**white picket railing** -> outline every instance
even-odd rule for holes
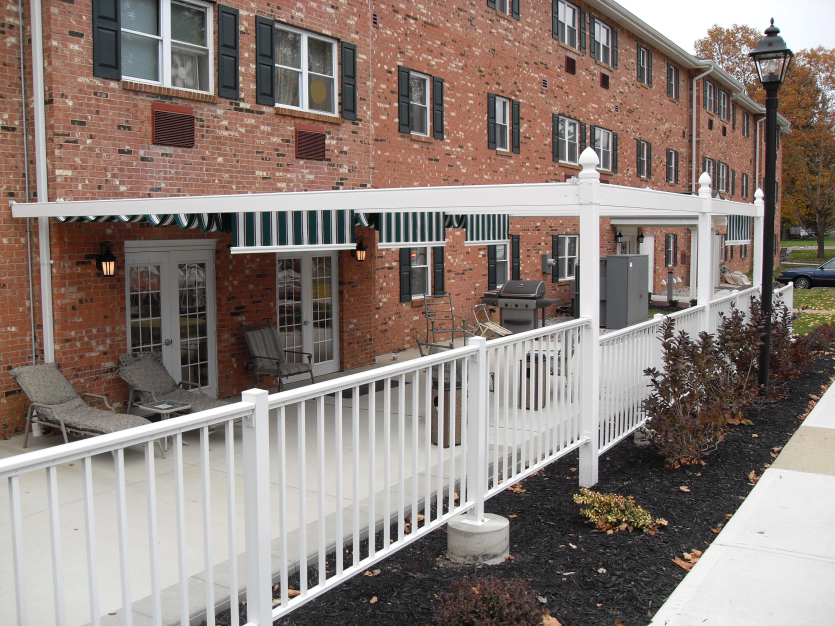
[[[0,477],[7,485],[10,538],[0,538],[0,553],[11,554],[11,565],[0,565],[0,597],[16,607],[17,624],[41,623],[27,614],[48,605],[52,624],[99,624],[106,613],[120,613],[123,625],[148,619],[155,623],[188,623],[197,617],[213,624],[217,608],[232,606],[232,623],[237,625],[237,602],[246,596],[248,624],[268,624],[463,513],[480,520],[486,499],[588,442],[602,454],[645,423],[642,403],[649,391],[645,368],[660,367],[659,317],[600,337],[600,409],[594,420],[584,422],[582,366],[592,346],[584,345],[591,323],[585,318],[487,342],[477,337],[466,347],[272,395],[260,390],[245,391],[242,403],[0,460]],[[694,334],[733,301],[746,308],[751,289],[673,314],[677,328]],[[172,450],[166,458],[155,457],[155,446],[170,441]],[[792,285],[776,291],[790,307]],[[46,535],[32,533],[40,515]],[[44,590],[51,572],[52,594]],[[273,584],[281,590],[273,601]]]

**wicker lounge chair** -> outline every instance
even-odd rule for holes
[[[278,380],[279,391],[283,390],[283,379],[292,376],[306,373],[310,375],[311,384],[315,382],[312,367],[312,354],[293,350],[285,350],[282,345],[276,328],[268,324],[246,326],[242,324],[242,330],[252,359],[253,373],[253,386],[257,387],[260,375],[276,376]],[[307,357],[308,363],[287,362],[286,353],[303,355]]]
[[[142,402],[173,401],[186,403],[191,405],[189,412],[193,413],[227,405],[226,401],[214,399],[202,393],[198,384],[186,381],[176,382],[161,363],[157,354],[153,353],[122,355],[119,360],[122,366],[119,371],[120,377],[127,382],[130,387],[128,413],[137,401]],[[196,389],[190,392],[186,387]]]
[[[143,417],[127,414],[117,414],[104,395],[88,393],[79,395],[54,363],[29,366],[18,367],[10,372],[12,376],[31,402],[27,412],[24,443],[24,448],[28,447],[28,438],[32,423],[38,423],[53,427],[60,427],[66,444],[69,433],[80,436],[92,436],[110,433],[151,423]],[[88,406],[83,398],[88,396],[98,398],[103,400],[109,411]]]

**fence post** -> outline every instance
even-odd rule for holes
[[[581,154],[579,162],[583,169],[579,174],[580,234],[580,265],[583,269],[580,275],[580,292],[585,295],[580,299],[580,315],[590,319],[590,323],[583,328],[581,346],[582,357],[581,396],[582,434],[587,440],[579,449],[579,485],[585,487],[594,486],[598,479],[598,467],[600,391],[600,272],[599,268],[600,246],[600,175],[596,168],[599,164],[599,160],[593,148],[589,147]]]
[[[656,341],[653,342],[652,361],[652,367],[661,372],[663,372],[663,348],[662,344],[663,340],[658,333],[665,321],[666,315],[658,313],[654,315],[654,319],[657,324],[655,328]]]
[[[254,626],[269,626],[272,622],[270,520],[269,461],[269,423],[268,392],[260,389],[251,389],[242,393],[242,401],[254,404],[253,413],[242,420],[243,444],[245,527],[247,605],[248,623]],[[233,600],[237,590],[231,590]],[[232,555],[232,564],[236,556]]]
[[[762,293],[762,262],[764,251],[763,247],[764,231],[764,194],[761,188],[757,188],[754,194],[755,199],[754,203],[756,214],[754,219],[753,258],[754,269],[753,272],[753,285],[759,288]]]
[[[476,505],[468,510],[466,519],[468,523],[479,525],[485,523],[484,504],[487,487],[487,438],[488,420],[486,395],[489,387],[487,362],[486,341],[485,337],[470,337],[467,344],[478,348],[478,352],[471,356],[468,364],[467,391],[467,440],[466,501],[475,501]]]
[[[697,303],[704,306],[699,325],[700,331],[710,331],[710,303],[713,298],[714,287],[713,264],[713,229],[711,209],[712,202],[711,189],[711,176],[705,171],[699,179],[699,195],[702,200],[698,218]]]

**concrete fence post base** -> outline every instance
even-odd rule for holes
[[[466,514],[462,514],[450,520],[448,524],[448,539],[447,556],[452,562],[462,564],[496,564],[504,562],[509,554],[509,519],[493,514],[485,514],[483,523],[477,525],[467,521]]]

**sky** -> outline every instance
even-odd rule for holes
[[[734,24],[745,24],[763,31],[769,24],[769,20],[773,17],[788,47],[794,51],[821,45],[828,48],[835,48],[835,0],[615,0],[621,5],[690,53],[694,52],[694,40],[704,37],[709,27],[717,23],[727,28]]]

